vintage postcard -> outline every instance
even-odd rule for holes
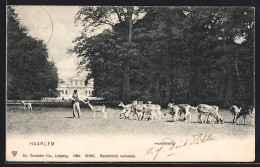
[[[10,5],[6,7],[7,31],[7,56],[6,153],[6,162],[15,162],[255,162],[255,14],[255,7],[245,7],[170,6],[166,7],[152,6],[43,6]]]

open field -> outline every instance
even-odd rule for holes
[[[216,135],[226,137],[233,137],[242,138],[250,135],[254,135],[254,126],[251,126],[251,117],[248,116],[246,120],[247,125],[240,125],[232,124],[232,116],[229,110],[220,109],[219,114],[225,119],[225,124],[206,124],[196,123],[195,114],[194,110],[191,110],[192,116],[192,122],[187,121],[185,122],[180,121],[176,122],[171,122],[171,117],[168,113],[164,116],[162,121],[139,121],[135,120],[119,119],[120,109],[107,108],[106,110],[108,114],[108,119],[104,119],[102,113],[96,112],[96,118],[93,118],[93,113],[87,108],[81,108],[82,119],[72,119],[72,109],[66,108],[33,108],[33,111],[25,111],[21,108],[12,106],[7,106],[7,134],[20,135],[36,135],[51,134],[64,135],[83,134],[90,135],[94,134],[103,135],[166,135],[182,136],[197,133],[213,133]],[[166,113],[166,109],[162,109],[163,113]],[[240,122],[242,122],[242,118],[240,118]]]

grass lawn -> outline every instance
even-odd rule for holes
[[[72,109],[68,108],[41,108],[34,107],[32,111],[25,111],[21,108],[13,106],[7,106],[7,134],[16,135],[39,135],[48,134],[71,135],[75,134],[100,135],[129,135],[127,134],[136,135],[164,135],[183,136],[198,133],[213,133],[216,135],[223,137],[230,137],[241,138],[255,134],[255,127],[250,125],[252,120],[248,115],[246,121],[247,125],[240,125],[232,124],[232,116],[229,110],[220,109],[219,114],[224,118],[225,122],[224,124],[206,124],[196,123],[194,110],[191,110],[192,116],[192,122],[187,121],[185,122],[180,121],[176,122],[171,122],[171,116],[167,114],[162,121],[139,121],[135,120],[119,119],[119,114],[122,109],[117,109],[107,108],[106,110],[108,114],[106,119],[103,118],[103,114],[99,112],[96,113],[96,118],[93,118],[93,112],[86,108],[81,109],[82,119],[72,119]],[[162,109],[163,113],[166,113],[166,109]],[[242,118],[240,118],[240,122],[243,123]]]

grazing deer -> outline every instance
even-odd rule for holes
[[[189,104],[178,104],[178,105],[180,109],[180,114],[184,114],[184,121],[186,121],[189,116],[190,122],[192,121],[191,114],[189,111],[191,107]]]
[[[145,105],[140,102],[138,102],[134,101],[132,107],[133,112],[137,115],[137,120],[141,120],[143,116],[144,108],[145,110]]]
[[[252,125],[256,124],[255,123],[255,108],[251,106],[246,107],[242,108],[240,112],[238,114],[235,121],[239,119],[240,116],[243,116],[244,120],[243,123],[245,126],[246,122],[245,120],[247,115],[250,115],[252,118]]]
[[[121,113],[119,115],[120,119],[125,118],[129,118],[132,108],[132,104],[130,104],[124,105],[121,101],[119,105],[117,106],[122,107],[123,107],[123,109]]]
[[[237,117],[239,114],[242,108],[241,107],[239,108],[235,105],[233,105],[230,110],[232,115],[234,116],[233,121],[233,123],[235,123],[236,119],[238,124],[239,122],[239,118],[238,120]]]
[[[220,115],[219,116],[218,111],[219,107],[217,106],[212,106],[204,104],[200,104],[196,107],[197,109],[197,113],[198,111],[197,116],[198,116],[197,118],[197,122],[199,122],[199,120],[204,124],[210,116],[214,117],[217,121],[219,123],[224,123],[224,121]],[[201,116],[202,114],[205,115],[205,120],[203,121],[201,121]],[[210,120],[210,123],[214,123],[213,120]]]
[[[155,113],[155,117],[157,120],[161,120],[162,118],[161,106],[157,104],[152,104],[151,100],[150,102],[149,100],[147,106],[152,106],[154,109]]]

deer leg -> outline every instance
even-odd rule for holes
[[[209,113],[207,116],[207,122],[205,123],[213,124],[212,117]]]
[[[29,108],[29,110],[32,110],[32,107],[30,103]]]
[[[205,115],[204,121],[203,119],[202,122],[203,124],[207,123],[208,119],[208,116],[210,115]]]
[[[236,120],[236,115],[234,115],[233,122],[234,124]]]
[[[174,122],[176,122],[178,118],[178,113],[176,111],[174,117]]]
[[[107,111],[106,113],[102,108],[101,112],[104,114],[104,118],[107,119]]]
[[[255,121],[255,116],[253,114],[249,113],[249,114],[252,118],[252,122],[251,125],[254,125]]]
[[[210,120],[211,124],[214,124],[213,116],[211,114]]]
[[[255,118],[256,117],[252,116],[252,125],[255,125]]]
[[[208,122],[211,123],[211,120],[209,120],[210,118],[210,114],[208,114],[205,118],[205,122],[207,125]]]
[[[135,115],[135,119],[138,120],[138,113],[136,111]]]
[[[212,124],[211,115],[209,113],[207,116],[206,123]]]
[[[197,118],[197,123],[201,122],[201,114],[196,113],[198,114],[196,114]]]
[[[237,114],[234,116],[234,120],[238,123],[236,124],[239,124],[239,118]]]
[[[106,112],[102,110],[103,115],[104,113],[104,118],[107,119],[107,112]]]
[[[200,117],[202,124],[205,124],[205,118],[204,118],[204,121],[203,118],[202,119]],[[206,117],[206,116],[205,116]]]
[[[186,110],[185,117],[185,122],[187,120],[190,115],[190,114],[189,110]]]

